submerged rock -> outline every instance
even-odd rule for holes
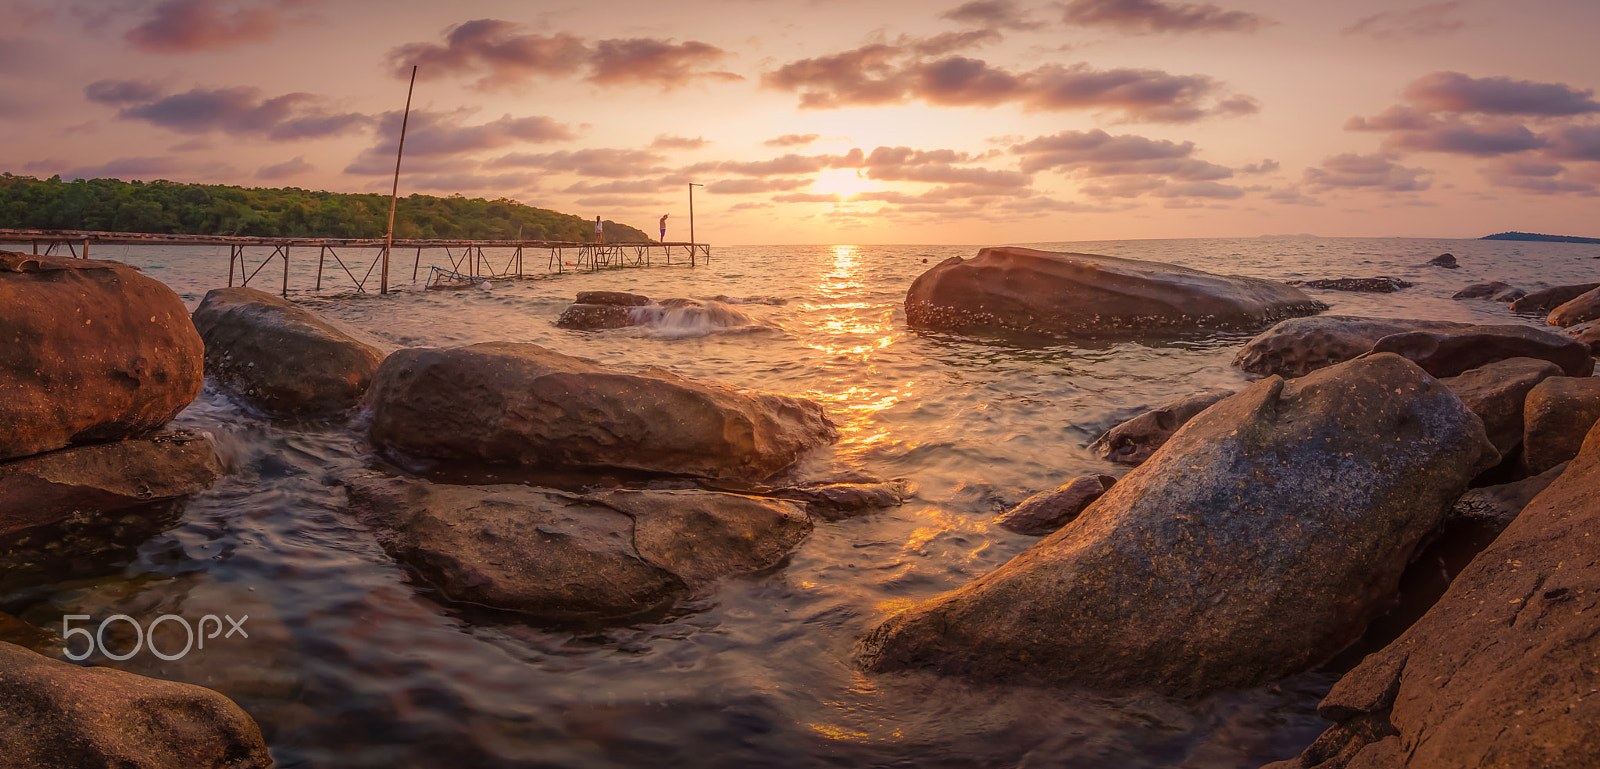
[[[1173,433],[1195,416],[1232,393],[1228,392],[1212,392],[1177,398],[1111,429],[1090,444],[1089,449],[1102,459],[1121,464],[1139,465],[1170,438]]]
[[[1490,281],[1492,282],[1473,284],[1452,295],[1452,299],[1488,299],[1499,302],[1506,303],[1514,302],[1526,296],[1526,292],[1500,281]]]
[[[1467,324],[1452,322],[1409,319],[1369,318],[1346,316],[1320,316],[1286,320],[1254,338],[1236,355],[1234,365],[1248,372],[1266,375],[1274,374],[1294,378],[1324,367],[1352,359],[1371,350],[1380,339],[1395,334],[1421,330],[1444,330],[1464,328]]]
[[[255,289],[236,287],[210,290],[192,316],[205,344],[205,370],[219,388],[255,409],[276,416],[329,416],[355,407],[384,356],[381,351],[358,340],[308,310],[285,299]]]
[[[1543,380],[1529,391],[1525,402],[1523,463],[1528,473],[1537,474],[1575,457],[1583,443],[1584,437],[1600,417],[1600,377],[1554,377]]]
[[[1411,287],[1415,284],[1394,277],[1382,276],[1380,277],[1362,278],[1321,279],[1306,281],[1289,281],[1288,285],[1315,289],[1373,293],[1392,293],[1398,290]]]
[[[1531,358],[1551,361],[1570,376],[1588,376],[1593,370],[1593,359],[1584,345],[1564,334],[1522,325],[1474,325],[1445,330],[1422,330],[1396,334],[1383,338],[1373,345],[1372,352],[1393,352],[1408,358],[1434,376],[1450,377],[1493,362],[1513,358]]]
[[[1021,333],[1068,337],[1254,328],[1285,318],[1316,313],[1327,308],[1296,289],[1274,281],[1247,277],[1218,275],[1168,264],[1095,255],[1048,252],[1022,248],[983,248],[974,259],[950,258],[922,274],[911,284],[906,299],[907,322],[912,328],[961,333]]]
[[[716,300],[705,302],[683,298],[671,298],[655,302],[644,296],[617,292],[580,292],[577,303],[568,307],[554,324],[563,329],[588,331],[635,327],[649,327],[666,334],[699,335],[725,329],[771,327],[771,323],[754,317],[724,302]]]
[[[994,524],[1017,533],[1029,535],[1044,535],[1055,531],[1073,520],[1091,503],[1102,496],[1117,480],[1109,475],[1091,475],[1077,478],[1051,491],[1033,495],[998,518]]]
[[[901,505],[910,493],[907,483],[903,481],[885,481],[881,482],[844,482],[785,488],[763,495],[804,502],[809,513],[824,520],[839,520],[856,516],[875,510],[885,509]]]
[[[81,767],[117,767],[121,769],[263,769],[273,764],[257,724],[234,703],[216,692],[192,685],[143,677],[103,667],[82,667],[49,658],[8,643],[0,643],[0,766],[36,769],[77,769]]]
[[[170,288],[121,263],[0,252],[0,366],[0,460],[30,455],[71,445],[113,441],[148,435],[165,425],[198,395],[202,381],[203,346],[180,299]]]
[[[1548,316],[1547,322],[1553,325],[1565,327],[1600,319],[1600,287],[1576,297],[1556,307]]]
[[[1600,288],[1600,283],[1590,283],[1555,287],[1534,292],[1512,303],[1509,308],[1515,312],[1544,314],[1569,301],[1589,292]]]
[[[1600,430],[1592,430],[1576,460],[1551,485],[1532,500],[1489,547],[1458,575],[1440,601],[1396,641],[1369,657],[1337,683],[1322,702],[1318,711],[1335,724],[1298,759],[1272,765],[1277,769],[1524,767],[1587,769],[1600,764],[1600,668],[1595,661],[1595,638],[1600,621],[1600,550],[1593,541],[1600,524]]]
[[[1456,259],[1451,253],[1444,253],[1428,261],[1426,265],[1451,269],[1455,269],[1459,267]]]
[[[383,548],[453,600],[530,614],[551,621],[628,619],[663,609],[679,598],[705,593],[716,579],[770,567],[787,555],[812,529],[812,521],[796,503],[709,491],[620,491],[580,495],[522,486],[451,486],[396,479],[359,479],[350,485],[351,503],[361,521],[376,528]]]
[[[1522,443],[1524,429],[1524,405],[1527,395],[1539,382],[1562,374],[1561,368],[1548,361],[1526,358],[1513,358],[1491,363],[1456,376],[1441,379],[1484,424],[1487,436],[1503,456],[1507,456]]]
[[[753,391],[682,377],[659,369],[643,375],[616,372],[531,344],[492,341],[458,348],[415,348],[392,353],[376,372],[368,398],[372,413],[370,435],[377,447],[414,458],[571,467],[635,469],[648,472],[756,481],[771,477],[794,463],[803,452],[835,441],[839,433],[818,404],[805,399]]]
[[[1310,667],[1359,637],[1371,614],[1388,600],[1417,544],[1435,528],[1475,474],[1499,461],[1479,422],[1444,385],[1398,355],[1373,355],[1287,382],[1276,376],[1257,383],[1203,412],[1067,526],[989,574],[952,593],[922,603],[886,620],[864,640],[862,662],[873,672],[926,668],[970,678],[1200,693],[1222,688],[1256,686]]]
[[[221,462],[209,440],[187,433],[178,433],[116,443],[70,448],[0,463],[0,536],[74,516],[86,516],[181,497],[210,487],[223,473]]]

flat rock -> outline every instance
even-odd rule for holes
[[[210,290],[192,316],[205,344],[205,372],[220,389],[258,411],[277,416],[317,417],[334,415],[356,406],[383,357],[381,350],[360,341],[306,309],[283,298],[253,289],[236,287]]]
[[[710,478],[763,480],[789,467],[805,452],[838,439],[837,429],[816,402],[682,377],[660,369],[644,374],[615,372],[532,344],[494,342],[449,349],[417,348],[391,353],[376,373],[367,399],[372,411],[370,435],[377,447],[412,458],[587,468],[615,468]]]
[[[1204,411],[1072,522],[993,572],[951,593],[926,601],[887,619],[863,641],[861,661],[876,672],[923,668],[975,679],[1196,693],[1267,683],[1325,660],[1360,635],[1374,611],[1386,605],[1418,543],[1439,525],[1470,479],[1499,460],[1480,423],[1445,386],[1398,355],[1374,355],[1291,380],[1267,378]]]
[[[1419,330],[1385,336],[1372,346],[1371,352],[1393,352],[1411,360],[1436,377],[1451,377],[1493,362],[1513,358],[1533,358],[1554,362],[1569,376],[1590,376],[1595,363],[1585,345],[1562,333],[1521,325],[1475,325],[1443,330]]]
[[[805,503],[807,512],[814,517],[826,520],[839,520],[901,505],[910,494],[909,485],[903,481],[883,481],[879,482],[844,482],[785,488],[766,495]]]
[[[1370,351],[1380,339],[1395,334],[1421,330],[1443,330],[1464,328],[1469,324],[1413,319],[1368,318],[1330,315],[1282,321],[1250,341],[1236,356],[1234,365],[1248,372],[1266,375],[1274,374],[1294,378],[1324,367],[1352,359]]]
[[[1600,283],[1589,283],[1549,288],[1530,293],[1509,305],[1513,312],[1547,314],[1560,305],[1589,292],[1600,288]]]
[[[1585,436],[1600,417],[1600,377],[1553,377],[1542,381],[1528,392],[1524,408],[1523,466],[1531,474],[1538,474],[1576,456]]]
[[[84,767],[117,767],[121,769],[263,769],[273,764],[257,724],[234,703],[216,692],[192,685],[143,677],[103,667],[82,667],[49,658],[14,645],[0,642],[0,766],[35,769],[80,769]]]
[[[1040,536],[1054,532],[1073,520],[1094,501],[1102,496],[1117,480],[1109,475],[1091,475],[1077,478],[1051,491],[1034,494],[995,520],[997,526],[1020,534]]]
[[[1524,430],[1523,415],[1526,396],[1540,381],[1563,374],[1560,367],[1548,361],[1528,358],[1511,358],[1485,365],[1442,380],[1484,424],[1487,436],[1503,456],[1507,456],[1522,443]]]
[[[1284,318],[1318,313],[1327,307],[1286,284],[1257,278],[1218,275],[1168,264],[1096,255],[1038,251],[1024,248],[983,248],[974,259],[954,257],[935,266],[914,280],[906,296],[907,322],[912,328],[960,333],[1018,333],[1047,336],[1121,336],[1220,329],[1253,329]]]
[[[1600,429],[1590,432],[1578,457],[1556,481],[1534,498],[1496,540],[1457,576],[1439,602],[1397,640],[1366,659],[1335,685],[1320,705],[1322,716],[1337,723],[1298,759],[1276,766],[1327,769],[1378,767],[1397,769],[1454,769],[1458,767],[1539,767],[1543,769],[1586,769],[1600,765],[1600,677],[1595,639],[1600,630],[1600,550],[1593,541],[1600,524]]]
[[[633,305],[606,303],[575,303],[564,310],[555,323],[557,327],[569,330],[590,331],[631,327],[638,323],[632,311]]]
[[[34,454],[76,444],[98,443],[148,435],[165,425],[198,395],[203,379],[203,347],[181,300],[170,288],[121,263],[0,252],[0,342],[6,354],[0,356],[0,460]]]
[[[1572,299],[1556,307],[1547,318],[1547,322],[1557,326],[1566,327],[1600,319],[1600,287]]]
[[[1288,285],[1316,289],[1371,293],[1392,293],[1401,289],[1412,287],[1414,284],[1400,279],[1386,276],[1363,278],[1319,279],[1307,281],[1289,281]]]
[[[1110,429],[1090,444],[1089,448],[1097,457],[1120,464],[1139,465],[1166,442],[1175,431],[1195,416],[1232,393],[1228,392],[1208,392],[1177,398]]]
[[[517,485],[453,486],[404,479],[366,479],[354,480],[349,487],[352,506],[361,522],[374,527],[386,552],[414,570],[451,600],[525,613],[547,620],[625,620],[663,609],[682,597],[703,594],[721,577],[767,568],[779,562],[812,530],[812,520],[793,502],[706,491],[619,491],[584,496]]]
[[[584,291],[577,294],[575,300],[575,304],[608,305],[629,307],[634,306],[643,306],[651,304],[652,300],[648,297],[643,295],[616,291]]]
[[[1452,299],[1488,299],[1499,302],[1508,303],[1514,302],[1526,296],[1526,292],[1501,281],[1493,281],[1484,283],[1473,284],[1452,295]]]
[[[223,474],[222,464],[209,440],[189,433],[173,433],[144,439],[69,448],[0,463],[0,536],[80,515],[92,515],[185,496],[209,487]]]
[[[1450,519],[1471,521],[1498,532],[1507,527],[1535,497],[1560,477],[1567,466],[1565,462],[1536,475],[1508,483],[1470,489],[1453,504],[1450,514]]]

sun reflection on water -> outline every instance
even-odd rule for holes
[[[827,383],[806,395],[830,404],[830,412],[841,424],[840,452],[849,455],[891,439],[891,430],[880,415],[910,397],[912,382],[891,381],[879,373],[879,356],[896,342],[903,332],[895,326],[893,308],[871,300],[866,294],[865,267],[859,246],[833,245],[818,276],[814,294],[818,299],[805,308],[816,320],[804,344],[820,353],[835,373]]]

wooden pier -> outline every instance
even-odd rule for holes
[[[421,279],[423,250],[443,250],[450,267],[430,266],[430,287],[441,274],[455,281],[508,280],[572,271],[581,272],[620,268],[682,265],[693,266],[710,260],[710,244],[687,242],[631,242],[607,243],[529,240],[396,239],[390,248],[383,238],[356,239],[186,235],[62,230],[0,229],[0,243],[30,244],[34,254],[52,255],[63,252],[88,260],[91,245],[188,246],[225,246],[229,248],[228,285],[248,286],[274,259],[282,262],[281,294],[288,295],[291,249],[318,249],[315,290],[322,291],[324,271],[331,273],[335,282],[343,282],[327,262],[332,261],[359,293],[364,293],[381,263],[394,270],[394,258],[414,250],[412,284]],[[371,261],[353,260],[354,270],[338,251],[366,250],[377,250]],[[245,249],[270,250],[251,270]],[[541,270],[538,257],[528,258],[529,252],[542,252],[544,265]]]

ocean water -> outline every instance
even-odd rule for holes
[[[1267,687],[1186,701],[1023,686],[983,687],[926,674],[864,676],[851,662],[855,641],[894,610],[967,583],[1038,541],[992,526],[995,516],[1030,495],[1087,473],[1123,471],[1091,456],[1085,446],[1102,431],[1170,397],[1249,382],[1229,362],[1251,334],[1200,335],[1157,343],[1025,344],[910,331],[904,323],[904,291],[918,274],[949,256],[975,254],[974,246],[717,247],[709,264],[566,274],[457,290],[354,296],[325,272],[325,290],[311,291],[316,258],[296,254],[288,281],[294,299],[386,348],[526,340],[627,371],[648,367],[818,400],[842,429],[838,444],[805,459],[795,474],[810,479],[865,473],[910,481],[916,494],[902,507],[818,527],[786,562],[765,572],[726,580],[709,596],[660,621],[600,629],[556,629],[451,607],[390,559],[348,511],[341,480],[365,472],[395,472],[364,443],[360,421],[289,423],[261,420],[208,389],[176,422],[212,434],[233,469],[228,477],[174,510],[170,529],[131,534],[119,549],[47,564],[41,577],[0,579],[0,609],[26,624],[0,627],[0,635],[49,649],[64,616],[247,615],[248,638],[221,638],[175,662],[145,654],[91,662],[211,687],[233,698],[258,720],[281,767],[1253,767],[1297,754],[1326,727],[1313,708],[1338,671],[1313,671]],[[1467,284],[1498,279],[1527,289],[1598,280],[1600,246],[1482,241],[1298,238],[1116,241],[1024,245],[1175,263],[1217,272],[1287,280],[1390,275],[1418,285],[1387,295],[1310,291],[1339,314],[1538,324],[1493,302],[1448,298]],[[654,327],[591,333],[555,329],[553,320],[584,289],[724,301],[730,310],[717,324],[696,313],[669,315]],[[209,288],[226,284],[227,251],[105,246],[94,254],[138,265],[195,306]],[[282,284],[281,267],[271,264],[253,284],[275,292]],[[1458,257],[1457,271],[1423,265],[1444,251]]]

